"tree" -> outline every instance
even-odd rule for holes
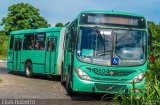
[[[59,27],[64,27],[63,23],[56,23],[56,25],[54,26]]]
[[[0,32],[0,59],[2,56],[2,58],[7,56],[8,40],[8,36],[6,36],[6,34],[3,30],[1,31]]]
[[[4,29],[7,33],[7,34],[11,32],[12,31],[24,29],[35,29],[43,27],[49,27],[50,25],[44,17],[40,16],[39,9],[38,9],[27,3],[21,3],[23,2],[12,5],[8,7],[8,12],[7,16],[2,19],[2,21],[1,25],[4,25]]]
[[[0,48],[1,46],[2,45],[5,40],[6,42],[7,37],[5,32],[2,30],[0,32]]]
[[[160,25],[158,25],[153,22],[148,22],[148,25],[150,30],[152,34],[152,51],[150,52],[153,56],[154,55],[155,58],[160,58],[160,52],[159,54],[160,48],[160,36],[159,38],[160,34]]]
[[[154,22],[148,21],[148,25],[150,30],[152,34],[152,38],[155,40],[158,34],[156,30],[157,26]]]

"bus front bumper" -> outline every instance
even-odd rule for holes
[[[81,79],[74,73],[73,77],[73,81],[72,86],[73,91],[80,92],[88,92],[103,93],[114,94],[119,93],[126,94],[135,93],[139,94],[140,93],[144,90],[145,84],[145,79],[144,79],[140,82],[139,83],[135,83],[133,87],[133,84],[129,82],[130,83],[125,82],[127,83],[118,82],[120,83],[116,82],[114,82],[100,81],[101,82],[83,80]]]

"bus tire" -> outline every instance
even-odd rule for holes
[[[8,71],[8,74],[12,74],[12,71]]]
[[[74,94],[74,93],[70,86],[70,83],[67,82],[66,84],[66,88],[68,95],[69,95],[73,96]]]
[[[71,79],[71,78],[68,74],[66,84],[66,88],[68,95],[73,96],[77,96],[78,94],[78,92],[74,92],[71,87],[70,85]]]
[[[69,83],[65,83],[67,84],[66,88],[68,95],[73,96],[77,96],[78,94],[78,92],[74,92],[70,86],[70,84]]]
[[[25,66],[25,73],[26,77],[31,78],[32,76],[32,66],[31,62],[27,62]]]

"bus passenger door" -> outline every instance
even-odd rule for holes
[[[22,39],[18,38],[15,38],[14,44],[13,57],[13,70],[21,70],[21,53],[22,43]]]
[[[57,61],[56,56],[56,48],[57,44],[56,41],[57,43],[57,38],[55,37],[48,37],[47,40],[47,45],[46,49],[47,47],[46,52],[46,66],[45,64],[46,67],[45,72],[49,74],[55,74],[56,62]]]

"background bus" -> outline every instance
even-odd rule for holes
[[[61,73],[61,65],[62,55],[63,37],[64,37],[63,33],[64,29],[60,28],[52,27],[50,28],[46,28],[36,29],[26,30],[14,31],[10,33],[9,45],[8,54],[8,68],[9,72],[15,71],[24,72],[28,78],[32,76],[32,74],[37,74],[35,73],[41,74],[56,75],[60,75]],[[60,42],[61,40],[61,44]]]
[[[116,93],[121,92],[125,94],[130,94],[131,92],[135,92],[139,93],[144,89],[145,85],[145,73],[147,70],[148,36],[148,30],[147,23],[144,17],[140,15],[136,14],[122,12],[106,11],[96,11],[84,11],[79,14],[77,18],[66,27],[67,28],[65,38],[64,57],[62,77],[61,83],[66,83],[66,88],[69,93],[76,92],[94,92],[111,93]],[[135,84],[134,89],[132,83],[134,82]]]

